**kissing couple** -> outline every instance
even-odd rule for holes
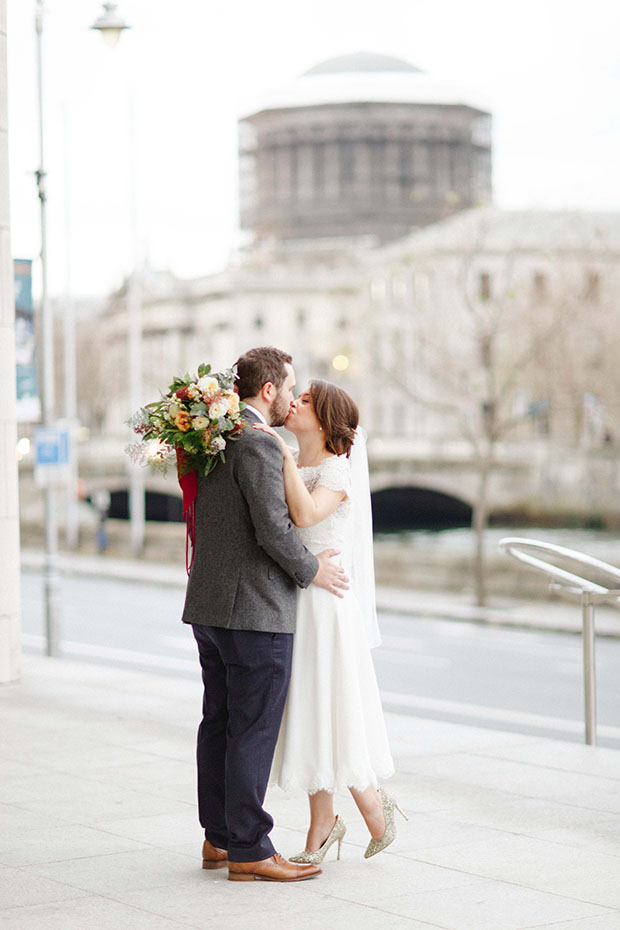
[[[375,611],[369,478],[364,435],[358,427],[358,409],[349,395],[337,386],[317,379],[295,400],[292,356],[272,346],[251,349],[237,360],[236,390],[244,404],[245,428],[237,440],[227,444],[225,457],[206,478],[200,478],[196,503],[195,549],[182,620],[192,626],[198,648],[204,686],[203,717],[198,732],[197,748],[199,821],[204,830],[203,869],[227,867],[229,881],[299,881],[317,876],[328,848],[338,841],[338,857],[347,826],[334,811],[333,794],[348,788],[370,832],[366,859],[386,848],[394,838],[394,800],[377,783],[394,772],[370,649],[380,641]],[[287,860],[277,853],[269,837],[274,822],[263,806],[268,784],[309,793],[310,819],[305,850]],[[273,429],[282,425],[294,435],[299,447],[298,458]]]

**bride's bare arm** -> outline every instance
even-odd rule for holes
[[[269,432],[277,438],[281,444],[284,462],[283,471],[286,500],[293,523],[299,527],[310,527],[320,522],[335,510],[338,505],[346,496],[346,492],[341,490],[336,491],[320,486],[311,493],[306,488],[290,449],[279,435],[269,427],[256,425],[255,428]]]
[[[344,491],[336,491],[320,486],[310,493],[304,483],[292,454],[288,451],[284,456],[284,478],[286,498],[292,521],[297,527],[310,527],[320,522],[333,512],[346,495]]]

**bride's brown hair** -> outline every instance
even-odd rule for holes
[[[349,455],[355,436],[355,430],[359,421],[359,409],[349,394],[335,384],[321,380],[311,380],[309,388],[309,392],[315,414],[325,434],[325,447],[328,452],[338,455]]]

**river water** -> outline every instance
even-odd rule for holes
[[[375,560],[378,582],[386,585],[457,590],[472,585],[472,562],[474,550],[474,533],[469,527],[434,531],[428,529],[375,535]],[[490,593],[509,595],[541,596],[547,592],[547,580],[541,575],[525,571],[499,549],[499,540],[511,536],[547,542],[585,553],[620,568],[620,536],[601,530],[528,527],[492,526],[485,533],[485,551]],[[574,568],[565,561],[561,567]],[[603,583],[610,584],[607,578]]]

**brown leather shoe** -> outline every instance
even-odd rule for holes
[[[299,881],[309,879],[321,873],[321,869],[314,865],[303,865],[291,863],[276,852],[271,858],[256,862],[229,862],[228,881],[256,881],[261,880],[265,881],[284,882]]]
[[[223,868],[228,865],[228,855],[227,851],[214,846],[206,839],[203,844],[202,853],[202,868],[211,870]]]

